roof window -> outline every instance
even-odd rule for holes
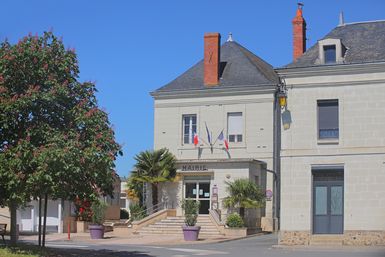
[[[344,63],[344,57],[346,50],[340,39],[335,39],[329,38],[327,39],[321,40],[318,42],[319,48],[319,57],[316,62],[316,64],[333,64],[338,63],[336,64]]]

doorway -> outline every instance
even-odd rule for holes
[[[344,204],[344,174],[343,170],[327,170],[329,171],[322,170],[318,171],[313,169],[313,234],[343,234]]]
[[[193,181],[191,180],[187,180],[189,181],[185,181],[185,194],[184,196],[186,200],[194,200],[199,201],[200,205],[199,210],[199,214],[209,214],[210,204],[210,180],[197,180]]]

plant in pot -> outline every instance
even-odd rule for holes
[[[233,213],[229,215],[228,216],[226,222],[226,226],[228,226],[230,228],[243,228],[244,226],[244,222],[241,216],[237,213]]]
[[[184,219],[185,224],[182,227],[184,238],[187,241],[194,241],[198,240],[199,230],[200,232],[200,226],[196,226],[199,208],[199,202],[194,200],[184,200],[182,203],[182,209],[184,210],[185,220]]]
[[[91,238],[92,239],[102,239],[104,236],[104,227],[103,225],[105,217],[105,212],[107,208],[107,204],[98,200],[93,203],[91,207],[92,213],[92,224],[89,225],[89,230]]]

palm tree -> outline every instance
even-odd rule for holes
[[[152,204],[156,207],[158,203],[158,185],[159,183],[173,180],[176,174],[176,157],[165,148],[157,150],[149,150],[141,152],[134,157],[136,163],[134,166],[135,170],[131,174],[133,181],[138,182],[143,182],[151,184],[152,188]]]
[[[248,179],[237,179],[232,182],[226,182],[227,186],[227,191],[230,195],[224,198],[223,203],[226,208],[235,208],[233,207],[239,208],[240,216],[244,219],[245,212],[245,208],[261,208],[264,204],[265,196],[260,188],[253,182]]]

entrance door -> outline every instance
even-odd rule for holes
[[[343,171],[331,172],[319,171],[321,172],[313,172],[313,234],[343,234],[343,211],[344,207],[343,194]]]
[[[185,199],[188,200],[195,200],[200,202],[199,213],[200,214],[209,214],[210,202],[210,182],[208,181],[187,181],[189,182],[185,182]]]

